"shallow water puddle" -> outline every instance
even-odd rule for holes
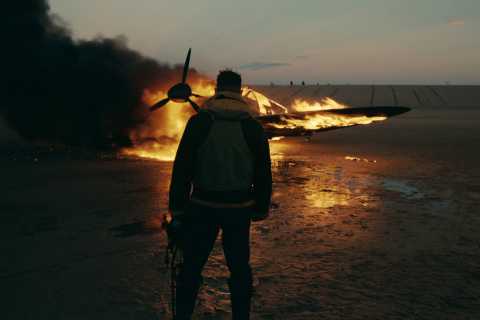
[[[402,194],[403,197],[409,199],[417,199],[424,198],[425,194],[421,192],[415,187],[407,185],[405,181],[398,180],[394,179],[382,179],[380,180],[376,180],[375,183],[378,186],[380,186],[388,190],[397,192]]]
[[[381,187],[387,190],[397,192],[402,198],[410,200],[419,201],[417,205],[426,209],[432,214],[437,214],[446,211],[449,207],[452,201],[448,200],[440,200],[436,197],[431,198],[429,195],[430,192],[422,192],[417,188],[413,186],[409,185],[404,181],[395,179],[382,179],[378,180],[374,180],[374,185]],[[387,205],[398,207],[404,207],[409,204],[400,201],[386,200],[381,201]]]

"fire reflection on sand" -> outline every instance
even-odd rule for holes
[[[365,178],[353,179],[348,176],[344,176],[344,167],[341,166],[333,168],[324,168],[314,165],[305,165],[305,161],[288,160],[280,153],[275,153],[272,157],[272,168],[277,184],[273,187],[278,187],[284,185],[290,186],[296,190],[278,188],[274,188],[275,197],[286,197],[293,192],[298,193],[302,193],[304,198],[312,210],[321,209],[331,209],[337,206],[345,206],[360,203],[364,206],[367,206],[369,202],[369,196],[362,193],[361,189],[366,186],[372,183],[371,178]],[[275,145],[272,149],[275,151]]]

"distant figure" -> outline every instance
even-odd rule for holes
[[[291,81],[290,83],[291,87],[293,85],[293,81]]]
[[[183,257],[183,265],[178,276],[177,287],[177,319],[189,319],[193,311],[202,278],[201,274],[221,228],[223,250],[230,276],[227,281],[230,292],[233,319],[250,319],[250,310],[253,278],[250,263],[249,231],[252,221],[265,220],[269,215],[269,209],[272,186],[271,164],[268,139],[262,125],[251,116],[249,106],[241,95],[241,76],[227,68],[219,72],[214,95],[203,104],[198,113],[189,119],[179,145],[173,167],[169,196],[169,211],[172,216],[172,223],[185,225],[185,249]]]
[[[305,85],[305,83],[306,82],[302,81],[302,85]]]
[[[271,86],[274,86],[274,84],[275,83],[271,82]]]

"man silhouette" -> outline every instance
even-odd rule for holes
[[[222,232],[222,245],[230,276],[227,281],[231,297],[233,319],[250,319],[250,309],[253,278],[249,262],[250,257],[249,234],[251,222],[266,219],[269,215],[269,208],[272,185],[271,165],[268,140],[264,130],[260,123],[251,117],[249,105],[241,96],[241,76],[229,69],[218,72],[216,94],[204,103],[197,114],[191,117],[188,122],[178,148],[173,168],[169,197],[169,210],[173,220],[185,225],[185,248],[182,267],[177,280],[177,319],[190,319],[202,279],[201,273],[217,238],[220,228]]]

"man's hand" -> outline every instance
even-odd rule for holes
[[[183,247],[185,235],[186,223],[186,214],[176,215],[171,217],[170,222],[165,215],[164,218],[164,222],[162,226],[165,230],[173,246],[179,246]]]
[[[166,223],[170,229],[180,229],[185,227],[186,219],[186,212],[184,211],[174,211],[169,208],[168,210],[168,214],[164,215],[164,223]],[[166,216],[168,215],[170,219],[168,220]]]
[[[175,230],[176,230],[184,228],[185,224],[185,214],[182,215],[174,216],[173,216],[169,224],[171,225],[169,226]]]

